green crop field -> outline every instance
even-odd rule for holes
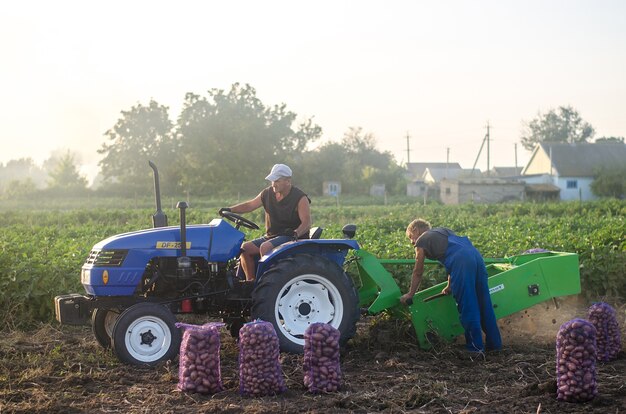
[[[413,251],[404,234],[405,226],[414,218],[423,217],[436,226],[446,226],[470,238],[485,257],[504,257],[537,247],[558,251],[576,252],[580,256],[583,293],[587,299],[595,300],[608,296],[623,300],[626,296],[626,201],[611,200],[581,203],[577,202],[542,204],[521,203],[513,204],[445,206],[434,204],[422,205],[405,198],[374,202],[370,199],[336,201],[331,198],[315,198],[312,207],[314,225],[325,228],[323,238],[341,238],[341,226],[351,222],[358,226],[356,238],[362,248],[381,258],[413,258]],[[55,295],[75,292],[84,293],[79,281],[80,269],[92,246],[101,239],[118,233],[150,227],[152,210],[149,199],[135,200],[93,199],[52,203],[53,205],[32,202],[28,207],[0,203],[0,314],[2,330],[26,326],[36,321],[53,320],[53,299]],[[231,204],[235,200],[193,200],[187,214],[188,224],[206,223],[217,216],[217,208]],[[392,269],[401,286],[405,286],[410,273],[410,269]],[[178,224],[177,212],[168,200],[164,205],[171,225]],[[427,275],[426,284],[442,281],[442,273],[436,270]],[[247,216],[262,225],[262,214],[258,211]],[[248,238],[259,236],[259,231],[247,233]]]

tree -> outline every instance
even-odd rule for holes
[[[13,181],[20,182],[28,178],[37,187],[43,187],[45,184],[46,174],[40,167],[36,165],[32,158],[23,158],[15,160],[9,160],[5,166],[0,165],[0,187],[2,187]]]
[[[565,107],[561,106],[556,110],[552,109],[544,114],[539,113],[537,117],[525,125],[521,139],[522,146],[528,150],[532,150],[537,143],[546,142],[569,143],[581,143],[586,142],[593,137],[595,131],[592,126],[581,118],[577,111],[570,106]]]
[[[211,194],[237,191],[247,194],[259,191],[264,182],[263,178],[273,163],[290,163],[293,170],[298,171],[297,163],[301,161],[301,154],[309,143],[317,139],[321,134],[321,128],[308,120],[301,122],[295,130],[292,126],[296,120],[296,114],[287,110],[284,104],[267,108],[256,95],[256,90],[249,85],[241,86],[236,82],[228,92],[220,89],[211,89],[206,97],[191,93],[186,95],[182,112],[178,120],[177,136],[180,142],[180,154],[184,161],[185,168],[181,170],[182,182],[185,188],[201,194]]]
[[[622,166],[621,167],[611,168],[603,168],[597,171],[595,175],[594,180],[591,184],[590,187],[592,191],[596,196],[603,197],[610,197],[622,199],[626,196],[626,167]]]
[[[104,143],[98,153],[105,155],[99,163],[105,184],[118,183],[117,187],[129,193],[135,191],[150,191],[150,186],[152,182],[151,171],[148,166],[148,161],[152,160],[166,170],[175,163],[174,156],[176,145],[172,137],[173,124],[169,118],[168,107],[159,104],[152,99],[147,106],[137,104],[128,111],[122,111],[122,116],[113,127],[105,133],[111,143]],[[164,186],[172,186],[172,174],[165,174]]]
[[[49,183],[49,189],[67,194],[71,193],[74,194],[79,193],[87,189],[87,179],[79,173],[74,158],[68,150],[67,153],[59,159],[52,168],[49,174],[50,178]]]
[[[322,189],[324,181],[341,181],[344,176],[344,168],[348,155],[344,147],[339,143],[330,142],[325,144],[318,148],[304,153],[298,174],[295,180],[296,184],[308,193],[312,195],[318,195],[322,193]]]
[[[595,143],[599,143],[605,144],[607,143],[612,144],[619,143],[623,144],[625,140],[624,137],[618,137],[612,136],[610,137],[602,137],[595,140]]]
[[[344,135],[342,145],[346,153],[346,161],[344,164],[344,173],[342,177],[342,188],[345,188],[346,192],[356,194],[368,194],[372,184],[385,184],[387,189],[396,188],[396,183],[398,176],[395,162],[392,154],[388,152],[381,152],[376,149],[376,140],[372,133],[363,134],[362,128],[351,127]],[[396,172],[390,174],[391,170]]]
[[[36,185],[31,177],[27,177],[20,180],[12,180],[8,182],[6,186],[2,195],[2,198],[7,199],[12,199],[14,198],[19,199],[30,198],[38,192]]]

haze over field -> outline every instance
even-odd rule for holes
[[[351,125],[375,135],[379,149],[393,152],[398,162],[407,162],[406,135],[410,134],[410,161],[445,161],[448,149],[450,160],[471,169],[489,123],[491,127],[491,166],[514,166],[517,142],[517,164],[524,165],[530,154],[518,144],[524,122],[558,106],[572,105],[596,130],[596,136],[626,136],[626,47],[626,3],[622,1],[414,1],[328,1],[306,2],[279,1],[181,2],[149,1],[26,1],[4,4],[0,19],[0,126],[0,162],[29,156],[40,164],[55,151],[67,149],[80,153],[83,173],[94,177],[104,134],[133,105],[153,100],[170,107],[170,118],[177,119],[186,92],[204,94],[211,88],[229,89],[234,82],[251,84],[265,105],[283,104],[303,118],[310,117],[323,128],[323,142],[340,140]],[[487,164],[483,154],[477,166],[484,170]]]

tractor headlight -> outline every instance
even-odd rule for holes
[[[84,284],[90,284],[91,276],[91,270],[89,269],[82,269],[81,272],[81,283]]]

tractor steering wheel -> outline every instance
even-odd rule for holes
[[[235,223],[235,226],[238,230],[240,226],[242,226],[254,230],[258,230],[259,226],[255,223],[249,220],[238,214],[228,211],[224,211],[218,214],[222,215],[221,216]]]

